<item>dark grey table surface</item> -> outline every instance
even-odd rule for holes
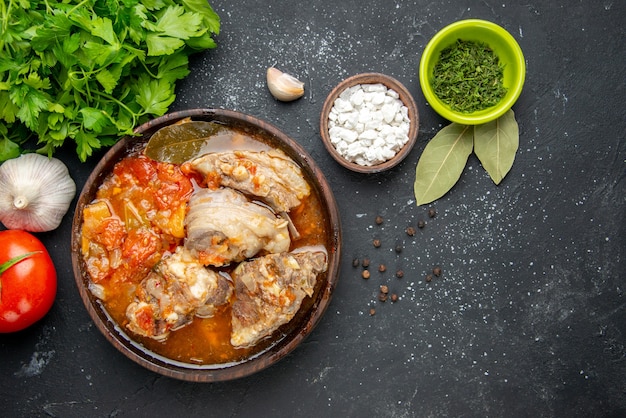
[[[250,377],[222,383],[196,384],[163,377],[140,367],[115,350],[96,329],[80,299],[70,267],[70,214],[57,231],[40,235],[55,261],[59,276],[58,298],[46,318],[25,332],[0,336],[0,415],[7,417],[167,416],[516,417],[626,417],[626,108],[626,2],[621,0],[533,1],[404,0],[293,1],[211,0],[223,23],[217,49],[192,57],[192,74],[180,84],[172,110],[219,107],[245,112],[274,124],[306,148],[326,174],[338,202],[344,231],[341,276],[328,311],[308,339],[282,361]],[[426,143],[447,123],[428,106],[419,87],[417,68],[425,44],[441,27],[463,18],[482,18],[498,23],[511,32],[524,51],[528,67],[525,88],[514,109],[520,128],[520,147],[512,170],[499,186],[494,185],[475,157],[471,157],[459,183],[444,197],[427,207],[416,206],[412,188],[416,163]],[[421,122],[417,144],[403,164],[384,174],[369,176],[348,172],[329,157],[319,138],[319,116],[323,101],[334,85],[352,74],[372,71],[386,73],[407,85],[418,104]],[[288,105],[273,100],[265,85],[265,68],[274,65],[306,81],[306,96]],[[60,154],[81,189],[97,158],[81,165],[69,151]],[[354,257],[369,257],[374,265],[385,263],[388,271],[365,281],[351,264]],[[377,301],[379,284],[387,284],[400,297],[396,303]],[[404,229],[424,218],[428,224],[412,238]],[[437,264],[444,274],[427,284],[423,278]],[[392,277],[397,268],[405,272],[403,279]],[[377,237],[383,244],[377,249],[370,243]],[[429,208],[436,209],[437,217],[427,218]],[[375,225],[376,215],[384,217],[383,225]]]

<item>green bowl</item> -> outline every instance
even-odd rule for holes
[[[453,122],[468,125],[475,125],[487,123],[498,118],[508,111],[520,96],[525,79],[525,60],[521,48],[512,35],[499,25],[488,21],[476,19],[468,19],[455,22],[445,27],[437,33],[426,46],[422,55],[419,68],[419,79],[424,96],[434,110],[443,117]],[[441,52],[459,39],[466,41],[482,42],[487,44],[499,58],[500,62],[504,64],[503,83],[507,90],[506,94],[497,105],[482,110],[469,113],[465,113],[453,110],[436,96],[432,88],[433,70],[439,59]]]

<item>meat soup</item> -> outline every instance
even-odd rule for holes
[[[139,150],[120,160],[101,184],[93,201],[84,208],[81,238],[81,250],[90,281],[90,289],[102,302],[109,315],[133,338],[149,350],[170,359],[193,364],[223,364],[240,362],[270,347],[286,335],[298,313],[309,309],[327,268],[328,233],[319,197],[295,163],[283,152],[240,130],[223,127],[215,148],[203,148],[202,154],[181,164],[153,160]],[[234,138],[227,147],[227,136]]]

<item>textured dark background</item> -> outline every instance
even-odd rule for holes
[[[626,177],[626,75],[626,2],[620,0],[492,1],[450,0],[446,1],[328,0],[296,3],[292,1],[211,0],[223,23],[217,49],[193,57],[191,75],[181,83],[173,110],[200,107],[219,107],[245,112],[276,125],[306,148],[326,173],[340,207],[344,241],[341,277],[327,314],[307,340],[284,360],[253,376],[225,383],[193,384],[163,377],[140,367],[116,351],[94,327],[79,297],[70,266],[70,214],[57,231],[40,235],[58,267],[59,287],[56,303],[45,319],[25,332],[0,336],[0,415],[8,417],[177,416],[524,417],[626,417]],[[428,207],[416,207],[412,189],[415,166],[424,146],[447,122],[431,111],[420,90],[417,72],[420,56],[428,40],[443,26],[463,18],[483,18],[504,26],[518,40],[527,60],[526,86],[514,109],[520,128],[520,147],[513,168],[499,187],[494,185],[475,157],[471,157],[459,183],[443,198]],[[319,138],[319,114],[325,97],[336,83],[353,74],[371,71],[389,74],[408,86],[419,106],[421,121],[417,145],[404,163],[385,174],[369,176],[350,173],[331,160]],[[307,82],[305,97],[288,105],[272,99],[265,85],[265,69],[273,64]],[[97,159],[81,165],[68,149],[61,155],[80,189]],[[370,257],[373,266],[385,263],[388,270],[365,281],[351,264],[354,257]],[[401,298],[395,304],[377,302],[378,287],[384,283]],[[403,230],[425,219],[427,226],[411,239]],[[443,268],[442,276],[427,284],[423,278],[436,264]],[[397,268],[405,271],[404,279],[392,277]],[[375,250],[370,241],[381,238],[382,247]],[[428,208],[435,208],[437,217],[427,218]],[[373,221],[378,214],[385,219],[381,226]],[[398,243],[404,248],[399,255],[393,250]]]

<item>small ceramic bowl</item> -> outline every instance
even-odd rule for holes
[[[427,44],[422,55],[419,68],[419,79],[424,96],[433,109],[443,117],[453,122],[468,125],[475,125],[487,123],[500,117],[510,109],[521,94],[525,79],[525,60],[521,48],[511,34],[497,24],[488,21],[476,19],[468,19],[455,22],[443,28]],[[486,43],[495,53],[504,66],[503,83],[507,90],[506,94],[496,106],[471,113],[464,113],[453,110],[439,99],[433,91],[431,82],[434,68],[438,61],[442,51],[458,40],[458,39]]]
[[[323,142],[327,150],[334,159],[342,166],[356,172],[363,173],[377,173],[388,170],[397,165],[408,155],[415,144],[417,137],[419,125],[419,116],[417,106],[412,96],[405,86],[395,79],[389,76],[378,73],[362,73],[350,77],[342,81],[330,92],[325,101],[321,112],[320,121],[320,134]],[[347,89],[357,85],[378,84],[379,83],[398,93],[399,98],[408,110],[408,116],[410,120],[410,125],[408,135],[408,142],[391,158],[379,164],[367,166],[358,164],[347,159],[339,153],[331,141],[329,133],[329,115],[334,105],[337,98]]]
[[[166,114],[142,125],[135,130],[137,136],[126,136],[113,146],[98,163],[86,182],[79,197],[73,221],[71,244],[72,252],[71,256],[76,283],[83,302],[98,329],[114,347],[130,359],[153,372],[182,380],[197,382],[225,381],[250,375],[268,367],[292,352],[311,332],[320,320],[329,304],[338,279],[341,250],[341,232],[338,208],[330,187],[322,172],[306,151],[295,141],[278,129],[266,122],[238,112],[219,109],[193,109]],[[327,272],[318,278],[313,295],[305,300],[295,317],[273,335],[271,342],[261,342],[259,351],[242,360],[223,364],[203,364],[187,363],[165,357],[145,347],[139,339],[122,325],[117,323],[98,298],[90,290],[90,277],[81,253],[81,235],[84,208],[95,199],[100,184],[111,172],[115,164],[130,153],[143,149],[152,135],[162,128],[186,118],[200,121],[215,122],[238,129],[245,133],[285,152],[300,166],[314,193],[318,195],[327,234],[326,245],[329,255]]]

